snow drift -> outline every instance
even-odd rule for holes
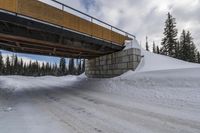
[[[136,72],[142,72],[151,71],[166,70],[175,69],[192,68],[196,68],[200,67],[200,64],[192,63],[187,62],[173,58],[166,56],[158,54],[156,54],[143,50],[142,49],[142,54],[144,57],[142,59],[140,64],[136,70]]]
[[[190,63],[168,57],[147,52],[143,50],[142,53],[144,57],[136,71],[137,72],[130,71],[123,75],[112,79],[89,79],[84,75],[78,76],[51,77],[53,76],[37,77],[9,76],[0,76],[0,132],[15,133],[42,133],[46,132],[51,133],[62,133],[67,132],[74,133],[78,132],[89,133],[87,132],[96,133],[104,132],[113,133],[156,133],[154,132],[163,133],[200,133],[200,127],[200,67],[198,64]],[[2,95],[6,90],[10,90],[8,94]]]

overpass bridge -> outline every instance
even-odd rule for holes
[[[91,16],[73,8],[66,5],[55,0],[50,0],[56,3],[60,8],[49,5],[37,0],[0,0],[0,49],[2,49],[15,52],[55,56],[74,58],[85,58],[89,59],[116,52],[120,51],[124,48],[124,44],[126,40],[131,40],[135,38],[135,36]],[[65,10],[68,9],[72,10],[78,14],[82,15],[86,18],[82,18],[76,15],[70,13]]]

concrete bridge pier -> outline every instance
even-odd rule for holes
[[[87,60],[86,63],[86,70],[85,72],[87,77],[92,78],[110,78],[122,75],[124,73],[130,70],[135,70],[139,64],[141,60],[141,50],[138,48],[131,48],[129,49],[128,49],[110,54],[95,58]]]

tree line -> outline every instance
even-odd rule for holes
[[[8,55],[5,60],[4,60],[2,55],[0,51],[0,75],[14,75],[33,76],[43,76],[50,75],[55,76],[74,75],[79,75],[85,72],[85,60],[77,59],[69,59],[69,63],[66,63],[66,59],[61,57],[59,65],[55,64],[52,64],[48,62],[46,63],[40,63],[37,61],[31,61],[28,63],[25,62],[22,58],[18,58],[17,54],[10,57]],[[76,60],[76,64],[75,62]]]
[[[169,12],[167,15],[167,18],[165,22],[164,35],[163,39],[162,37],[161,47],[157,46],[156,45],[154,41],[153,43],[153,47],[152,51],[155,53],[169,56],[175,58],[190,62],[199,63],[200,63],[200,53],[196,47],[196,46],[194,43],[193,38],[190,31],[187,31],[183,29],[181,33],[181,35],[178,39],[178,31],[176,27],[176,20]],[[148,39],[146,36],[146,50],[149,51],[149,48]]]

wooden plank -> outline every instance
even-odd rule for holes
[[[92,26],[92,36],[102,39],[103,39],[103,30],[102,26],[100,26],[96,24],[93,23]]]
[[[109,41],[111,42],[112,40],[111,39],[111,35],[112,31],[108,29],[103,27],[103,33],[102,37],[104,40]]]
[[[54,24],[59,25],[63,25],[63,11],[56,8],[48,5],[44,3],[40,2],[36,0],[16,0],[18,1],[17,6],[17,12],[20,14],[27,16],[33,17],[33,18],[48,22]]]
[[[15,12],[16,12],[16,0],[0,0],[0,8],[8,11]]]
[[[79,19],[79,31],[86,34],[91,35],[92,35],[92,23],[88,21],[83,19]]]
[[[121,34],[114,32],[112,32],[112,42],[122,45],[124,44],[125,40],[125,36],[122,36]]]
[[[79,31],[79,18],[74,15],[70,14],[65,12],[64,15],[63,26],[66,28],[71,29],[77,31]]]

